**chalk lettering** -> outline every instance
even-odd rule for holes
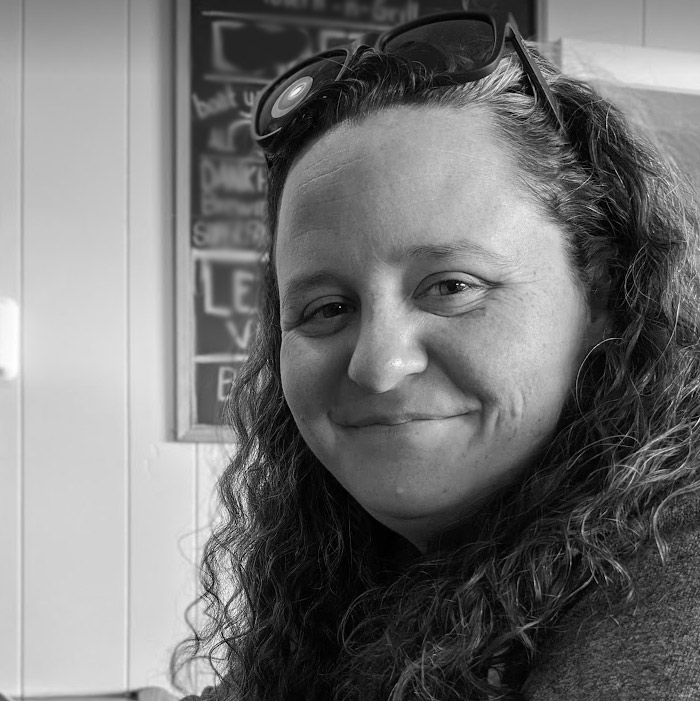
[[[245,156],[250,156],[254,148],[254,143],[250,129],[250,121],[247,119],[235,119],[227,126],[216,126],[211,128],[207,142],[208,150],[218,151],[222,151],[232,155]]]
[[[256,275],[251,271],[243,268],[232,268],[225,271],[230,279],[231,298],[228,304],[215,299],[214,274],[212,262],[207,260],[202,260],[200,266],[200,280],[203,296],[203,305],[205,314],[218,317],[230,317],[234,314],[241,315],[255,315],[257,310],[254,304],[255,292]]]
[[[229,197],[224,198],[213,195],[207,194],[203,196],[201,204],[201,214],[204,216],[220,216],[246,218],[256,218],[263,219],[265,215],[265,202],[261,200],[257,200],[252,202],[247,202]]]
[[[227,151],[231,151],[232,149],[228,137],[228,132],[226,128],[219,127],[211,130],[208,140],[207,145],[210,150]]]
[[[230,85],[226,85],[223,89],[218,92],[212,97],[205,100],[200,98],[195,94],[192,95],[192,99],[198,118],[202,120],[229,110],[238,106],[236,95]]]
[[[258,92],[251,90],[244,90],[242,96],[243,100],[243,104],[247,107],[252,109],[255,104],[257,98]]]
[[[257,310],[255,306],[249,305],[247,299],[252,295],[254,298],[256,275],[251,271],[237,268],[233,270],[232,280],[233,308],[234,312],[238,314],[256,314]]]
[[[247,202],[232,198],[222,198],[215,196],[208,195],[203,198],[201,205],[201,214],[208,217],[213,216],[217,216],[234,217],[238,219],[247,219],[256,218],[261,220],[265,218],[266,205],[264,201],[257,201]]]
[[[252,219],[247,220],[231,219],[227,221],[197,221],[193,224],[192,233],[192,245],[196,248],[258,248],[267,237],[267,229],[263,221]]]
[[[251,318],[246,320],[242,333],[234,320],[230,318],[226,323],[226,328],[231,338],[240,350],[247,350],[250,344],[257,326],[255,319]]]
[[[229,151],[229,146],[227,140],[227,133],[225,128],[215,128],[210,133],[207,145],[210,150],[214,150]]]
[[[227,399],[231,386],[236,375],[236,371],[234,368],[227,366],[222,366],[218,368],[217,389],[217,399],[219,402],[223,402]]]
[[[202,286],[204,299],[203,300],[204,312],[210,316],[229,317],[231,312],[230,307],[215,303],[214,295],[214,272],[210,261],[202,261],[200,269],[200,281]]]
[[[265,168],[263,164],[221,160],[204,156],[200,163],[200,182],[203,194],[210,194],[220,190],[231,193],[240,194],[263,194],[266,190],[266,181]]]

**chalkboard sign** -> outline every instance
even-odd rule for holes
[[[433,12],[466,9],[496,14],[513,13],[524,36],[535,38],[536,0],[484,0],[477,2],[454,0],[179,0],[177,23],[178,106],[177,111],[177,295],[178,358],[177,367],[178,439],[213,442],[230,440],[231,436],[222,424],[222,409],[235,376],[245,359],[256,332],[256,302],[259,285],[259,261],[266,236],[265,223],[266,180],[264,158],[250,134],[250,115],[257,96],[266,83],[302,58],[353,39],[364,32],[382,30]]]

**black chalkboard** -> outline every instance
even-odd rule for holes
[[[465,9],[487,11],[497,16],[512,12],[524,37],[535,37],[536,0],[483,0],[474,2],[455,0],[179,0],[177,26],[178,119],[177,140],[177,196],[178,436],[180,440],[225,441],[231,437],[222,427],[222,411],[227,393],[256,333],[256,302],[259,283],[258,263],[265,238],[265,202],[266,186],[264,158],[249,134],[250,111],[260,90],[271,79],[302,58],[335,45],[349,42],[362,32],[385,29],[433,12]]]

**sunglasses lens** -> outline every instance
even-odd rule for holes
[[[487,65],[493,60],[496,38],[493,25],[486,20],[470,19],[454,19],[433,22],[401,33],[389,39],[383,50],[388,53],[394,53],[419,62],[431,70],[441,71],[452,70],[472,70],[481,68]]]
[[[274,132],[282,125],[285,116],[291,112],[304,100],[311,90],[315,90],[324,85],[335,81],[343,68],[347,55],[345,51],[331,52],[320,58],[300,68],[280,81],[267,95],[262,97],[262,101],[258,108],[255,129],[258,136],[263,137]]]

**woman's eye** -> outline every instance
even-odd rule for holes
[[[458,280],[444,280],[434,285],[440,295],[450,295],[465,291],[471,287],[468,283]]]
[[[311,305],[304,311],[302,315],[301,324],[313,327],[326,328],[330,328],[343,321],[354,311],[354,306],[346,302],[338,301],[333,301],[321,304]]]
[[[444,273],[431,276],[425,279],[418,289],[416,298],[421,307],[431,313],[446,316],[453,316],[468,312],[484,299],[484,293],[492,286],[479,279],[460,273]]]
[[[339,302],[323,304],[321,307],[313,311],[309,314],[305,315],[305,319],[314,318],[319,318],[328,319],[347,313],[347,305]]]
[[[460,293],[480,289],[484,286],[459,279],[444,279],[431,284],[424,293],[425,296],[445,296],[456,295]]]

